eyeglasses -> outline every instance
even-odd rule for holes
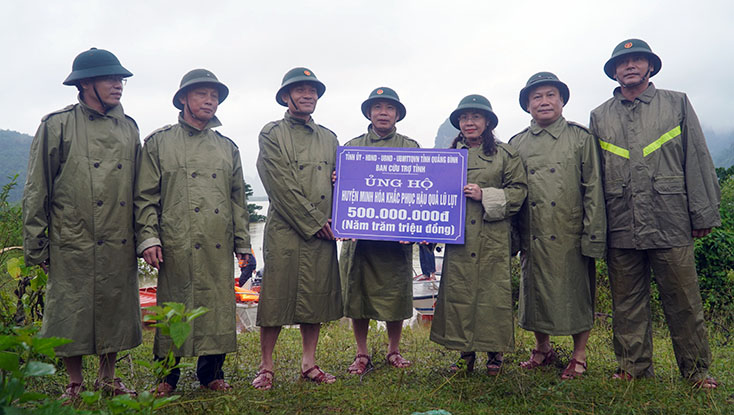
[[[108,75],[106,76],[95,77],[96,80],[110,83],[120,83],[124,86],[127,82],[126,78],[119,75]]]

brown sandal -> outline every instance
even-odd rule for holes
[[[519,363],[523,369],[530,370],[543,366],[548,366],[556,360],[557,356],[553,348],[552,347],[549,351],[545,352],[541,352],[535,349],[531,350],[531,356],[530,360]],[[542,355],[544,359],[540,362],[537,362],[533,357],[537,355]]]
[[[386,355],[386,359],[388,363],[394,367],[399,368],[406,368],[412,365],[412,362],[402,357],[399,351],[394,351]]]
[[[476,359],[476,352],[461,352],[460,358],[457,362],[450,365],[449,370],[450,372],[455,373],[464,370],[468,373],[473,372]]]
[[[573,358],[572,358],[568,365],[562,373],[561,378],[563,380],[568,380],[576,378],[582,378],[586,372],[587,366],[586,362],[581,362]],[[583,373],[576,370],[579,365],[584,369]]]
[[[619,368],[617,372],[613,374],[612,379],[615,380],[620,380],[631,381],[635,378],[634,377],[633,375],[627,372],[620,369]]]
[[[718,383],[714,378],[710,377],[707,377],[694,382],[694,386],[700,389],[704,389],[711,390],[715,389],[718,387]]]
[[[352,364],[348,367],[347,372],[350,374],[361,375],[373,367],[370,356],[363,354],[357,354]]]
[[[115,378],[111,380],[109,379],[97,379],[94,384],[94,390],[96,391],[101,390],[106,393],[112,396],[129,395],[132,397],[136,397],[137,393],[133,390],[126,387],[122,382],[120,378]]]
[[[301,373],[301,377],[306,380],[319,384],[323,383],[330,384],[335,382],[336,378],[332,375],[322,370],[316,365],[307,370]],[[312,371],[316,371],[316,374],[313,376],[308,376]]]
[[[167,397],[171,395],[175,389],[175,387],[165,381],[158,384],[155,389],[151,390],[150,393],[157,397]]]
[[[208,389],[214,391],[224,392],[232,389],[232,386],[227,383],[224,379],[216,379],[205,385],[201,385],[200,388],[203,389]]]
[[[64,392],[60,397],[61,400],[67,399],[69,403],[79,398],[80,394],[86,390],[82,383],[71,382],[67,384]]]
[[[267,390],[271,389],[273,385],[274,373],[273,371],[265,369],[261,369],[257,374],[255,378],[251,383],[254,388],[260,390]]]

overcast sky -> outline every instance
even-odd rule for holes
[[[0,33],[2,55],[0,127],[33,135],[42,116],[76,101],[76,89],[62,85],[77,54],[94,46],[112,51],[134,75],[128,82],[122,100],[126,112],[138,121],[142,138],[165,124],[176,123],[177,111],[170,102],[184,72],[201,66],[214,72],[231,90],[217,114],[224,125],[218,129],[239,144],[247,177],[256,177],[257,136],[264,123],[281,118],[285,110],[273,99],[285,72],[295,66],[308,66],[327,87],[314,115],[315,121],[335,131],[342,143],[364,132],[368,124],[359,107],[372,89],[381,85],[394,88],[407,108],[407,117],[398,124],[398,131],[432,148],[437,129],[464,96],[475,92],[487,96],[499,118],[496,134],[504,141],[528,125],[530,117],[518,106],[518,92],[533,73],[544,70],[556,73],[570,87],[570,100],[563,113],[567,118],[587,125],[590,110],[611,96],[615,83],[604,75],[602,67],[618,42],[631,37],[645,39],[662,59],[662,71],[652,79],[657,87],[687,92],[704,126],[722,132],[734,129],[730,95],[734,90],[734,3],[730,0],[668,1],[489,1],[485,0],[415,1],[171,1],[137,0],[121,2],[78,0],[61,2],[3,0]]]

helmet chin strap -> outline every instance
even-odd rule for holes
[[[648,67],[646,74],[641,77],[640,81],[635,83],[627,84],[620,82],[620,85],[625,88],[633,88],[638,86],[642,84],[648,80],[649,79],[648,77],[651,72],[651,68],[649,64]]]
[[[102,100],[96,88],[96,83],[93,82],[92,84],[93,86],[93,90],[95,94],[95,95],[102,107],[104,114],[107,111],[108,107]]]
[[[289,100],[293,105],[295,109],[297,112],[301,112],[295,101],[293,100],[290,89],[288,92],[288,96]]]

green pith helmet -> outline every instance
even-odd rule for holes
[[[284,90],[295,83],[304,82],[308,82],[313,83],[317,91],[317,94],[319,98],[324,94],[326,87],[321,81],[319,81],[313,72],[307,68],[303,67],[297,67],[290,70],[284,75],[280,89],[276,92],[276,101],[283,106],[289,106],[286,102],[281,99],[281,95]]]
[[[77,85],[79,80],[101,76],[116,75],[122,76],[123,78],[132,76],[133,74],[123,67],[115,55],[108,51],[103,49],[98,49],[94,47],[77,55],[73,62],[72,71],[63,82],[64,85]]]
[[[650,63],[654,68],[650,74],[650,78],[660,71],[662,64],[661,59],[655,54],[654,54],[649,46],[645,41],[638,39],[628,39],[618,44],[615,48],[610,58],[604,65],[604,71],[607,76],[612,79],[615,79],[616,67],[616,60],[621,56],[633,53],[641,53],[646,55]]]
[[[398,94],[393,89],[386,87],[379,87],[372,91],[367,100],[364,101],[361,106],[361,110],[364,116],[368,119],[370,119],[370,112],[372,104],[377,100],[386,100],[390,101],[398,107],[398,116],[396,122],[400,121],[406,116],[406,110],[404,105],[400,102]]]
[[[529,94],[537,87],[543,85],[551,85],[557,87],[560,93],[563,101],[563,107],[568,102],[570,94],[567,85],[559,80],[557,76],[550,72],[539,72],[530,77],[527,82],[525,87],[520,91],[519,98],[519,102],[521,107],[525,112],[529,112],[527,108],[529,103]]]
[[[457,108],[450,114],[450,122],[455,128],[460,130],[459,122],[459,118],[462,112],[466,110],[478,110],[484,113],[489,123],[488,129],[492,130],[498,125],[498,119],[496,115],[493,111],[490,103],[487,98],[481,95],[473,94],[465,97],[461,100]]]
[[[194,69],[184,75],[180,83],[180,87],[173,97],[173,105],[178,109],[182,111],[184,107],[180,100],[181,97],[192,87],[197,85],[202,86],[207,86],[217,88],[219,93],[219,102],[220,104],[225,100],[228,95],[229,91],[227,86],[218,80],[216,76],[212,72],[205,69]]]

